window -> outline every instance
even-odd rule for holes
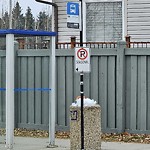
[[[85,24],[86,28],[84,31],[86,32],[86,41],[89,42],[111,42],[115,41],[122,40],[123,34],[123,28],[122,15],[123,17],[122,10],[122,1],[110,1],[112,2],[104,1],[100,1],[98,2],[87,2],[85,3],[86,15],[85,14],[86,18]]]

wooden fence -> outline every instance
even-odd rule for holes
[[[84,79],[85,87],[85,96],[94,99],[101,105],[102,113],[102,128],[103,132],[122,132],[127,131],[133,133],[150,133],[150,100],[150,48],[126,48],[126,42],[118,42],[116,47],[110,48],[91,48],[91,73],[85,73]],[[69,116],[70,114],[69,107],[75,99],[76,97],[80,95],[79,86],[79,74],[74,71],[74,49],[57,49],[56,52],[56,130],[69,130]],[[35,50],[27,50],[23,49],[17,51],[16,55],[15,88],[48,88],[49,74],[52,70],[49,70],[49,49]],[[48,105],[48,98],[49,92],[45,91],[20,91],[15,93],[15,127],[19,128],[42,129],[48,129],[48,114],[49,110]],[[5,89],[5,51],[0,51],[0,87]],[[0,127],[5,127],[5,91],[0,91]]]

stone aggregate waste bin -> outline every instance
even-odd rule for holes
[[[100,105],[96,105],[94,106],[86,106],[83,108],[84,116],[84,149],[87,150],[101,150],[101,110]],[[70,106],[70,149],[73,150],[81,150],[81,107],[75,106]]]

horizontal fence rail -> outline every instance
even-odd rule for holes
[[[85,47],[94,48],[116,48],[117,44],[117,42],[83,42],[83,46]],[[72,42],[60,43],[61,42],[57,43],[57,48],[60,49],[68,49],[76,47],[80,47],[80,42]]]
[[[150,46],[150,42],[129,42],[128,44],[127,42],[127,47],[130,48],[149,48]]]

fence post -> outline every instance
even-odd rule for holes
[[[75,48],[76,37],[71,37],[71,48]]]
[[[23,38],[17,38],[16,40],[18,43],[18,48],[20,49],[24,49],[25,47],[25,39]]]
[[[120,132],[124,132],[125,126],[125,54],[126,42],[124,41],[119,41],[117,44],[117,128],[119,131]]]
[[[124,38],[126,38],[126,47],[129,48],[130,48],[130,42],[131,36],[128,35]]]

